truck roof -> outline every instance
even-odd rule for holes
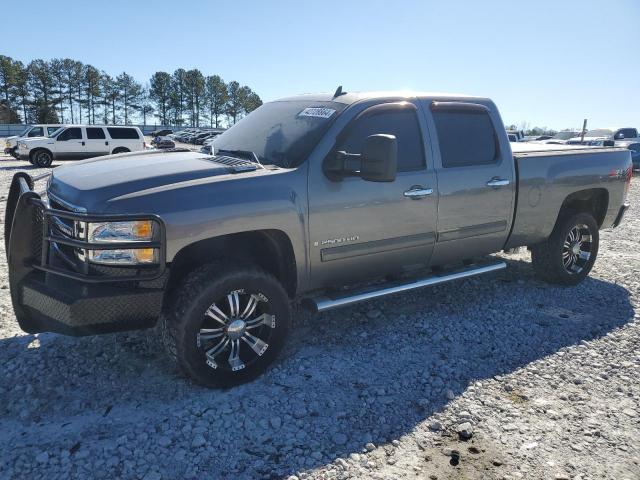
[[[367,100],[385,98],[410,99],[415,98],[435,98],[445,100],[462,100],[491,101],[486,97],[470,96],[470,95],[435,92],[428,92],[399,90],[397,91],[377,91],[355,92],[346,92],[334,98],[334,93],[322,93],[304,94],[286,97],[278,99],[276,101],[298,101],[302,100],[324,102],[332,101],[343,103],[349,105],[363,100]]]

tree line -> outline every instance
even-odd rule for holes
[[[111,124],[152,123],[152,116],[162,125],[208,126],[217,128],[234,124],[241,118],[262,104],[260,97],[247,86],[242,86],[236,81],[225,82],[219,75],[206,76],[198,69],[187,70],[180,68],[171,73],[161,71],[153,74],[148,83],[144,85],[125,72],[114,77],[96,67],[68,58],[47,60],[37,59],[27,64],[0,54],[0,123],[68,123]]]

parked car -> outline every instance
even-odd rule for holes
[[[201,130],[193,128],[195,129],[187,129],[180,132],[176,135],[175,139],[180,142],[185,143],[190,143],[190,139],[195,135],[201,132],[199,131]]]
[[[150,133],[150,136],[155,137],[162,136],[166,136],[173,133],[173,130],[169,129],[157,129],[159,130],[155,130]]]
[[[632,140],[630,141],[624,140],[620,141],[616,141],[615,144],[616,147],[624,147],[630,150],[631,156],[634,171],[635,170],[640,170],[640,141]]]
[[[166,136],[159,136],[154,138],[154,142],[152,142],[155,147],[159,149],[164,149],[175,148],[175,144],[173,140],[170,138]]]
[[[584,140],[579,134],[566,142],[567,144],[600,145],[605,141],[632,140],[640,140],[637,128],[620,128],[618,129],[598,129],[590,130],[585,133]]]
[[[38,124],[36,125],[28,126],[25,130],[18,135],[5,138],[5,144],[4,153],[9,154],[18,159],[17,151],[17,147],[19,140],[24,138],[45,137],[49,137],[62,127],[64,125],[58,124]]]
[[[544,143],[551,144],[564,144],[570,139],[580,135],[581,133],[580,131],[572,130],[568,130],[564,131],[560,131],[548,139],[544,139],[540,140]]]
[[[515,141],[519,142],[524,141],[525,136],[523,131],[521,130],[507,130],[507,134],[510,135],[515,135],[516,139]]]
[[[545,281],[576,286],[590,273],[598,253],[599,229],[618,226],[628,208],[627,195],[631,179],[631,153],[622,149],[572,149],[562,146],[509,143],[499,112],[491,99],[428,94],[342,92],[338,95],[307,95],[266,103],[214,140],[216,157],[203,157],[201,153],[150,151],[58,167],[51,172],[44,202],[32,187],[32,179],[23,172],[15,174],[8,196],[5,221],[10,291],[17,320],[23,331],[87,335],[155,326],[159,316],[168,350],[184,373],[205,386],[228,386],[248,381],[266,370],[282,348],[290,328],[293,300],[319,311],[504,269],[506,263],[487,254],[526,245],[531,249],[533,269]]]
[[[215,132],[207,131],[195,137],[194,142],[195,144],[199,145],[203,145],[207,140],[215,138],[219,133],[220,132]]]
[[[507,134],[509,142],[519,142],[518,137],[517,135],[512,133],[509,133]]]
[[[144,150],[146,145],[142,133],[138,127],[83,125],[67,125],[56,132],[49,138],[41,137],[22,139],[18,142],[17,154],[20,159],[26,160],[39,167],[49,167],[53,160],[74,160],[106,155]]]
[[[204,144],[199,151],[202,153],[209,155],[213,155],[213,149],[212,144],[208,143],[210,144]]]

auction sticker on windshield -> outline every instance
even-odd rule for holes
[[[310,107],[306,108],[299,113],[298,116],[314,117],[321,118],[328,118],[332,116],[336,111],[336,110],[328,108],[320,107]]]

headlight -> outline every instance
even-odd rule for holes
[[[133,242],[152,241],[155,229],[153,220],[143,220],[141,221],[111,222],[99,223],[88,223],[88,242],[93,243]]]
[[[87,252],[89,261],[96,264],[115,265],[158,264],[158,250],[153,248],[143,248],[141,249],[127,249],[105,250],[90,250]]]
[[[102,244],[148,242],[152,241],[157,236],[158,228],[156,222],[152,220],[88,223],[87,228],[87,242],[97,245]],[[86,257],[91,263],[109,265],[144,265],[157,264],[159,260],[159,250],[155,248],[123,248],[110,250],[90,249],[86,251]]]
[[[28,150],[28,145],[25,143],[20,143],[19,146],[22,149]]]

